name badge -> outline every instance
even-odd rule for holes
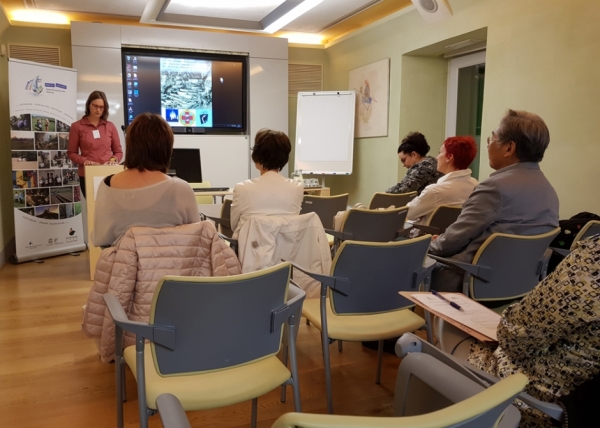
[[[92,135],[93,133],[93,137],[94,139],[98,139],[100,138],[100,134],[99,130],[93,130]]]

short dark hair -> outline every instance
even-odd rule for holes
[[[173,149],[174,137],[171,128],[163,118],[159,114],[143,113],[136,117],[126,130],[126,153],[124,162],[124,166],[129,169],[137,169],[140,171],[160,171],[166,174],[169,168]]]
[[[453,162],[455,167],[460,170],[468,168],[474,159],[477,153],[477,146],[473,137],[469,136],[458,136],[454,137],[450,137],[445,140],[443,144],[446,150],[447,155],[453,155]]]
[[[275,170],[280,171],[288,162],[291,149],[291,144],[289,138],[285,133],[268,129],[262,129],[257,132],[252,153],[252,160],[261,165],[267,170]]]
[[[398,149],[398,153],[402,153],[411,154],[413,151],[418,153],[421,156],[425,156],[429,152],[430,148],[426,140],[424,135],[418,132],[411,132],[403,139]]]
[[[107,99],[105,93],[102,91],[95,90],[89,95],[85,105],[85,116],[90,116],[90,105],[93,101],[98,99],[102,99],[104,103],[104,109],[102,115],[100,119],[107,120],[109,116],[109,107]]]
[[[501,121],[496,134],[498,140],[502,143],[514,142],[516,146],[516,155],[520,162],[540,162],[542,159],[550,141],[549,131],[545,123],[541,117],[535,114],[524,111],[518,111],[509,109]]]

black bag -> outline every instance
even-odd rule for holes
[[[581,212],[566,220],[559,220],[559,225],[561,230],[551,243],[550,246],[551,247],[569,250],[575,238],[584,225],[593,220],[600,220],[600,216],[587,212]],[[550,259],[548,267],[548,274],[554,270],[564,257],[556,253],[553,253]]]

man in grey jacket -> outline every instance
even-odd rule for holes
[[[555,191],[540,169],[539,164],[549,143],[549,131],[543,120],[537,115],[523,111],[509,110],[487,140],[488,155],[491,168],[495,170],[488,179],[478,185],[464,205],[460,215],[455,223],[448,227],[444,234],[437,236],[431,244],[429,252],[434,255],[453,258],[459,261],[470,263],[481,244],[493,233],[504,233],[520,235],[532,235],[544,233],[558,227],[558,217],[559,201]],[[462,291],[462,275],[441,267],[435,269],[432,280],[432,288],[441,291]]]

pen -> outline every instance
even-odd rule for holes
[[[433,294],[444,301],[450,304],[450,306],[451,306],[458,310],[462,310],[461,306],[454,302],[447,299],[436,291],[435,290],[431,290],[432,295]]]

